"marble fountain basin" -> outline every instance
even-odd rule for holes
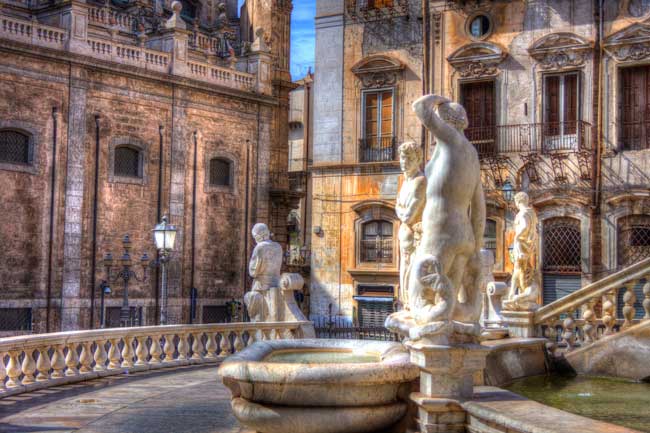
[[[419,368],[409,362],[409,353],[400,343],[375,341],[353,340],[306,339],[302,340],[279,340],[258,342],[225,360],[218,371],[224,383],[233,393],[232,407],[235,417],[245,426],[261,433],[351,433],[376,432],[397,423],[406,414],[408,397],[413,381],[419,377]]]

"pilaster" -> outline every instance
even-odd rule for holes
[[[503,319],[503,326],[507,327],[510,337],[534,338],[538,336],[538,327],[534,323],[534,312],[524,311],[501,311],[501,316]]]
[[[62,13],[61,18],[62,26],[68,29],[69,33],[66,47],[69,51],[77,53],[87,53],[89,50],[87,39],[88,19],[88,8],[85,1],[81,1],[73,0],[70,4],[69,8]]]

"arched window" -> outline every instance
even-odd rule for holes
[[[191,22],[194,21],[197,14],[197,7],[195,3],[189,0],[181,0],[182,8],[181,13],[181,17]]]
[[[142,152],[136,148],[129,146],[116,146],[114,154],[114,165],[113,167],[114,175],[120,177],[139,178],[143,178],[142,161]]]
[[[558,217],[543,221],[543,292],[544,304],[550,303],[580,289],[581,285],[581,243],[580,220],[568,217]]]
[[[617,262],[619,267],[626,267],[650,257],[650,216],[646,215],[631,215],[619,219],[617,228],[618,232],[617,241],[617,254],[618,258]]]
[[[393,226],[392,222],[383,220],[373,220],[363,223],[362,228],[361,251],[361,262],[384,263],[392,263],[393,259]]]
[[[209,167],[209,184],[212,186],[224,186],[229,187],[232,183],[232,178],[231,174],[232,162],[224,158],[214,158],[210,160]]]
[[[30,136],[24,133],[14,130],[0,130],[0,162],[14,164],[31,164],[32,161],[30,147]]]

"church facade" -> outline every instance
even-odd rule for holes
[[[378,325],[393,308],[398,289],[397,225],[393,207],[401,179],[395,151],[401,141],[417,140],[428,159],[436,140],[424,133],[412,114],[411,103],[422,93],[440,94],[465,105],[470,127],[464,132],[479,152],[488,213],[483,244],[495,254],[495,276],[506,281],[514,268],[510,256],[513,234],[514,192],[526,190],[539,217],[539,247],[535,257],[542,275],[541,303],[549,303],[611,273],[650,256],[650,180],[646,175],[650,158],[650,141],[646,139],[650,61],[650,6],[645,2],[632,0],[616,2],[542,0],[486,1],[331,0],[318,6],[315,91],[313,156],[311,316],[339,315],[362,326]],[[637,300],[644,299],[638,286]],[[338,82],[328,77],[339,73]]]
[[[129,235],[132,270],[143,277],[139,259],[143,252],[156,261],[152,230],[165,214],[179,230],[169,266],[168,323],[208,322],[224,320],[226,301],[241,298],[247,288],[247,260],[253,244],[249,231],[254,222],[266,222],[276,234],[286,232],[287,215],[294,197],[289,188],[287,174],[288,94],[292,87],[289,71],[290,0],[247,0],[240,11],[236,0],[223,1],[191,0],[174,1],[84,0],[40,1],[4,0],[0,3],[0,179],[0,208],[5,220],[0,231],[0,335],[100,327],[101,283],[108,278],[103,260],[106,253],[114,255],[114,272],[123,254],[123,235]],[[128,299],[133,325],[159,323],[161,288],[159,268],[147,267],[147,281],[129,280]],[[124,290],[122,280],[108,281],[112,293],[105,295],[106,326],[118,326]]]

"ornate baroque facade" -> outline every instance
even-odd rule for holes
[[[545,0],[419,1],[396,0],[392,1],[332,0],[318,3],[315,108],[313,191],[313,235],[311,304],[313,316],[327,315],[330,303],[334,312],[362,324],[379,323],[397,294],[397,224],[392,209],[400,179],[394,151],[398,142],[419,139],[428,158],[435,143],[431,137],[423,136],[411,113],[410,103],[423,92],[444,95],[465,105],[470,122],[466,134],[479,152],[488,204],[485,244],[496,256],[495,275],[505,281],[513,270],[508,248],[512,245],[514,209],[511,191],[526,190],[540,219],[540,247],[536,257],[542,271],[543,291],[541,302],[550,302],[621,267],[650,256],[650,180],[647,175],[650,165],[650,6],[641,1],[602,2]]]
[[[267,222],[275,232],[286,231],[286,214],[292,197],[287,186],[288,91],[293,87],[288,73],[291,0],[247,0],[239,13],[236,1],[188,0],[172,1],[88,0],[35,1],[3,0],[0,4],[0,179],[0,207],[5,221],[0,232],[0,334],[80,329],[99,326],[100,284],[105,277],[102,256],[109,251],[119,260],[122,235],[130,234],[134,267],[143,251],[156,258],[151,230],[165,213],[180,230],[169,267],[169,314],[171,323],[221,321],[225,302],[242,296],[247,286],[246,265],[252,242],[247,229],[256,221]],[[159,319],[160,283],[156,269],[151,269],[148,283],[129,282],[129,297],[134,323],[155,324]],[[121,284],[115,283],[106,299],[108,326],[114,326],[123,291]]]

